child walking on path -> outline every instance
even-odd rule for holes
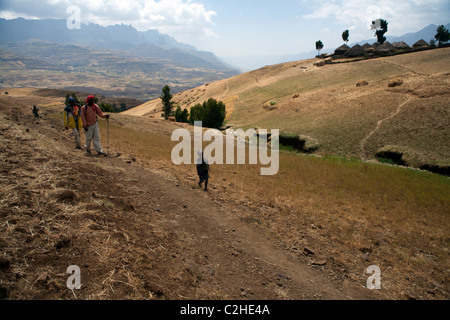
[[[202,183],[205,182],[205,185],[204,190],[207,191],[208,182],[209,176],[209,165],[207,161],[204,157],[202,151],[198,151],[198,155],[199,157],[197,163],[198,163],[196,167],[197,168],[197,172],[199,176],[199,187],[202,187]]]

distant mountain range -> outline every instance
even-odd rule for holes
[[[231,57],[224,59],[229,63],[234,65],[244,71],[252,70],[260,68],[266,65],[276,64],[291,61],[301,60],[313,58],[317,55],[317,50],[311,50],[311,51],[290,55],[279,55],[243,57]],[[390,36],[386,35],[386,41],[393,42],[403,41],[410,46],[422,39],[429,43],[431,39],[434,39],[438,25],[431,24],[417,32],[405,34],[401,36]],[[351,47],[357,43],[361,45],[367,43],[372,44],[377,41],[375,36],[371,40],[364,40],[348,44]],[[336,48],[332,48],[328,47],[321,50],[321,53],[333,53]],[[450,31],[450,23],[445,26]]]
[[[178,42],[173,37],[160,33],[156,30],[138,31],[132,26],[123,24],[104,27],[91,23],[86,25],[82,24],[80,29],[68,29],[65,20],[50,19],[38,20],[28,20],[20,18],[10,20],[0,19],[0,41],[5,49],[5,45],[35,39],[43,40],[60,44],[67,44],[87,46],[95,48],[112,49],[125,51],[137,56],[171,60],[180,65],[187,67],[215,68],[219,70],[236,71],[232,67],[223,63],[213,53],[199,50],[192,46]]]
[[[103,27],[96,24],[81,25],[81,29],[68,29],[65,20],[27,20],[20,18],[11,20],[0,19],[0,49],[4,50],[0,59],[0,86],[44,86],[49,88],[85,90],[113,96],[127,96],[143,100],[156,98],[165,84],[169,84],[175,93],[213,81],[237,75],[239,71],[223,62],[210,52],[196,50],[193,46],[181,43],[168,35],[160,34],[157,30],[139,31],[128,25],[118,25]]]

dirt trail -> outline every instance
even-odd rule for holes
[[[354,286],[346,291],[339,283],[333,283],[317,270],[313,270],[307,266],[295,261],[280,248],[268,240],[261,229],[256,229],[248,225],[232,213],[232,208],[213,202],[205,192],[199,189],[187,189],[165,180],[152,173],[145,172],[145,180],[151,181],[152,185],[166,195],[173,194],[167,201],[172,203],[181,202],[186,209],[181,215],[177,210],[164,211],[164,216],[172,224],[177,226],[177,232],[188,236],[189,240],[179,244],[180,248],[175,250],[184,252],[195,251],[194,256],[207,256],[209,260],[207,267],[215,274],[214,280],[221,289],[226,291],[228,296],[234,299],[244,298],[261,299],[274,299],[278,298],[299,299],[368,299],[373,298],[366,289],[361,289]],[[180,201],[172,191],[177,188],[185,196]],[[142,178],[142,168],[137,166],[131,170]],[[189,255],[184,258],[189,259]]]
[[[50,118],[37,120],[29,116],[22,116],[20,107],[0,109],[1,156],[5,166],[1,173],[0,188],[6,195],[0,205],[1,226],[2,268],[0,272],[0,286],[7,298],[16,299],[262,299],[380,299],[380,293],[363,288],[365,283],[332,280],[319,266],[310,266],[294,258],[281,247],[267,238],[263,228],[250,225],[234,214],[235,204],[213,200],[207,192],[172,181],[135,163],[126,163],[122,157],[108,157],[86,156],[84,152],[73,149],[72,137]],[[80,266],[82,286],[81,290],[68,290],[66,268],[74,264]]]
[[[428,76],[428,74],[422,73],[419,72],[409,67],[404,65],[405,64],[400,64],[393,61],[385,60],[381,60],[380,58],[380,62],[381,61],[384,63],[392,65],[405,69],[405,71],[409,72],[416,75],[423,76]]]
[[[398,115],[402,110],[403,106],[410,102],[412,99],[412,97],[409,97],[409,98],[398,106],[395,112],[390,115],[389,116],[378,121],[376,127],[365,137],[361,140],[360,145],[361,153],[361,157],[364,159],[368,159],[368,155],[366,154],[365,149],[367,142],[380,128],[382,124],[386,121],[391,119]]]

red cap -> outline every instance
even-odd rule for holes
[[[90,95],[86,98],[85,103],[86,103],[90,102],[88,101],[92,99],[93,100],[96,98],[92,95]]]

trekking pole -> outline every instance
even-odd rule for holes
[[[109,157],[109,116],[107,119],[107,154]]]

